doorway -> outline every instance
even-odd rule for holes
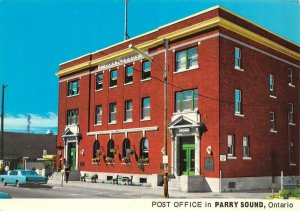
[[[187,137],[181,137],[180,140],[180,158],[179,156],[180,162],[180,174],[183,175],[195,175],[195,143],[194,136],[189,136]]]
[[[77,163],[76,156],[76,143],[69,143],[69,151],[68,162],[68,166],[72,169],[70,170],[75,170],[76,168],[76,161]]]

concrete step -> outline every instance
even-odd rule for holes
[[[180,190],[180,178],[176,178],[174,179],[170,179],[168,185],[169,189],[174,190]]]

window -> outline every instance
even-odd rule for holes
[[[133,66],[131,65],[132,66],[127,66],[125,69],[125,84],[132,83],[133,81]]]
[[[196,67],[198,67],[198,51],[197,47],[195,47],[189,49],[177,52],[176,53],[176,67],[175,72],[178,72],[190,69]]]
[[[142,99],[142,119],[150,119],[150,97],[146,97]]]
[[[240,49],[236,47],[235,48],[235,68],[240,69],[241,69],[241,49]]]
[[[149,145],[148,140],[147,138],[143,138],[140,143],[140,157],[145,159],[146,158],[147,160],[149,151]]]
[[[96,140],[94,141],[93,150],[93,158],[99,158],[101,153],[100,152],[100,144],[98,140]]]
[[[99,73],[101,74],[96,75],[96,90],[100,90],[103,89],[103,73]]]
[[[275,96],[274,83],[274,75],[270,74],[269,78],[270,94],[271,96]]]
[[[289,85],[293,85],[293,72],[291,68],[287,69],[289,70],[289,76],[288,74],[289,80]]]
[[[110,71],[110,87],[114,87],[117,86],[117,81],[118,75],[117,70],[114,70]]]
[[[77,125],[78,123],[78,110],[76,109],[72,110],[68,110],[67,113],[67,124],[70,125]]]
[[[116,123],[116,116],[117,110],[116,103],[110,103],[109,112],[109,123]]]
[[[243,157],[250,157],[250,151],[249,142],[249,138],[248,136],[244,136],[243,139]]]
[[[289,114],[288,112],[289,123],[294,123],[294,117],[293,108],[293,104],[291,103],[289,103]]]
[[[129,160],[130,160],[130,150],[129,152],[130,148],[130,140],[126,138],[123,142],[122,147],[122,156]]]
[[[189,90],[178,92],[176,92],[175,97],[176,101],[175,106],[175,111],[177,112],[188,111],[192,111],[196,109],[198,109],[198,90],[196,89],[192,89],[194,90]]]
[[[124,117],[125,121],[132,121],[132,100],[128,100],[126,101],[125,102],[125,112]]]
[[[235,92],[235,114],[242,114],[242,99],[241,90],[236,89]]]
[[[95,120],[95,124],[102,124],[102,106],[100,105],[98,106],[96,106],[96,113]]]
[[[115,151],[115,147],[114,142],[111,138],[108,142],[107,147],[107,157],[112,158],[114,158]]]
[[[234,135],[228,135],[228,156],[232,156],[231,157],[235,156],[235,144]]]
[[[79,80],[74,81],[68,82],[68,96],[72,96],[80,94],[79,93]]]
[[[151,63],[148,61],[144,61],[142,64],[142,80],[143,80],[151,78]]]
[[[270,112],[270,125],[271,123],[270,128],[271,126],[270,131],[276,131],[275,115],[275,113],[274,112]]]

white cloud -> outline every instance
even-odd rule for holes
[[[46,133],[50,128],[54,132],[58,131],[57,130],[57,118],[58,120],[57,114],[52,112],[48,112],[47,115],[43,116],[38,114],[29,114],[31,117],[30,132],[33,133]],[[27,121],[28,115],[21,114],[13,115],[9,115],[9,114],[4,117],[4,129],[5,131],[26,132],[27,130]]]

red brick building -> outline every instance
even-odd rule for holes
[[[299,86],[300,50],[299,46],[223,8],[217,6],[139,36],[61,64],[58,74],[59,80],[59,118],[57,146],[61,164],[65,162],[82,173],[97,173],[100,179],[109,180],[117,175],[133,175],[133,182],[141,183],[145,182],[155,186],[161,182],[161,170],[164,130],[164,78],[165,52],[164,39],[169,39],[168,58],[168,137],[169,173],[175,176],[170,182],[170,186],[179,187],[184,191],[210,191],[266,188],[279,185],[279,174],[299,176]],[[132,44],[153,57],[153,62],[148,61],[127,46]]]

